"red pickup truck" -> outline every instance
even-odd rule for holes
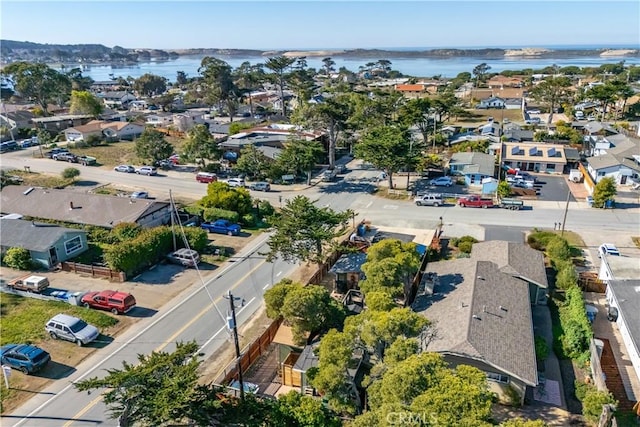
[[[458,199],[457,204],[462,207],[475,207],[488,208],[494,206],[493,199],[485,199],[478,196],[467,196]]]

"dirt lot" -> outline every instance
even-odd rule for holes
[[[107,331],[103,331],[105,337],[104,342],[88,347],[79,348],[71,343],[47,339],[40,343],[35,343],[49,352],[52,356],[52,362],[42,371],[35,375],[27,376],[18,371],[13,371],[11,379],[11,388],[8,392],[2,383],[2,414],[12,411],[38,391],[46,387],[51,381],[63,379],[72,374],[78,364],[97,350],[109,344],[117,336],[129,327],[144,318],[155,315],[163,306],[179,294],[199,282],[197,271],[193,269],[187,269],[171,264],[162,264],[124,283],[112,283],[105,279],[98,279],[63,271],[40,273],[48,277],[52,288],[80,291],[115,289],[132,293],[137,298],[138,306],[125,316],[118,316],[119,323]],[[248,234],[244,236],[209,235],[216,246],[225,247],[230,254],[236,253],[258,236],[258,233]],[[3,267],[0,273],[0,279],[7,280],[26,274],[23,272]],[[200,269],[206,281],[222,263],[210,264],[204,262]]]

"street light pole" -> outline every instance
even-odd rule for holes
[[[561,237],[563,237],[565,229],[566,220],[568,211],[571,193],[570,189],[568,192],[565,209],[562,223],[561,230]]]
[[[244,401],[244,387],[241,362],[241,356],[237,328],[236,315],[235,310],[234,297],[229,289],[228,297],[230,304],[231,314],[230,319],[228,316],[228,325],[229,329],[233,331],[238,375],[238,378],[240,390],[240,397],[241,401]]]

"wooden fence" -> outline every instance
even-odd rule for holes
[[[275,336],[282,321],[282,319],[277,319],[272,322],[262,335],[250,344],[241,352],[240,364],[243,373],[247,372],[253,363],[263,354],[267,351]],[[237,362],[235,359],[220,373],[215,382],[216,384],[225,385],[229,384],[233,379],[237,379]]]
[[[606,293],[606,283],[599,279],[597,273],[589,272],[583,272],[579,274],[578,283],[579,287],[584,291],[587,292]]]
[[[112,270],[106,267],[104,267],[89,265],[72,262],[61,262],[62,270],[79,274],[88,274],[92,277],[96,277],[107,278],[111,281],[122,282],[126,282],[126,275],[124,272]]]

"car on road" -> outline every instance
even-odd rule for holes
[[[89,292],[82,296],[81,303],[84,307],[89,308],[111,311],[114,314],[124,314],[128,312],[136,306],[136,300],[134,296],[129,293],[110,290],[103,290],[105,291]]]
[[[136,174],[150,176],[157,175],[157,170],[155,167],[149,166],[143,166],[135,170]]]
[[[414,201],[417,206],[433,206],[437,207],[444,204],[443,198],[441,194],[424,194],[414,198]]]
[[[70,341],[75,343],[79,346],[85,345],[95,340],[99,336],[99,331],[95,326],[88,324],[82,319],[69,315],[60,313],[51,318],[45,325],[46,332],[54,339],[60,339]]]
[[[3,366],[9,366],[13,369],[17,369],[27,375],[41,370],[51,359],[50,354],[44,350],[36,346],[27,344],[8,344],[0,347],[0,361]]]
[[[131,165],[119,165],[114,168],[114,170],[117,172],[130,173],[135,173],[136,171],[135,167]]]
[[[64,151],[66,152],[60,152],[52,155],[52,159],[58,161],[66,161],[72,163],[76,163],[78,162],[78,158],[75,154],[68,152]]]
[[[430,180],[429,183],[430,186],[442,186],[449,187],[453,185],[453,180],[448,176],[444,176],[434,179]]]
[[[65,148],[55,148],[51,150],[44,153],[45,156],[49,158],[53,158],[54,155],[64,152],[68,152],[69,151]]]
[[[225,181],[230,187],[245,187],[245,183],[244,179],[240,178],[230,178]]]
[[[148,199],[149,197],[149,193],[144,191],[135,191],[137,192],[133,192],[130,197],[133,199]]]
[[[211,233],[226,234],[230,236],[236,236],[240,234],[241,230],[240,225],[232,223],[231,221],[224,219],[219,219],[213,222],[205,222],[201,223],[201,228]]]
[[[271,188],[269,183],[267,182],[254,182],[249,186],[250,190],[258,191],[262,191],[266,192],[270,191]]]
[[[604,243],[599,246],[598,251],[598,257],[601,258],[606,255],[613,256],[620,256],[620,253],[618,249],[614,244],[610,243]]]
[[[203,172],[198,172],[196,175],[196,181],[203,183],[209,183],[217,181],[217,176],[215,173]]]

